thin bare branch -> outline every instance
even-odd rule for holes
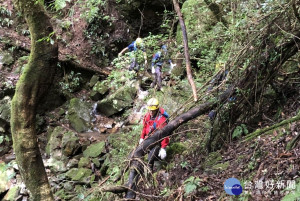
[[[295,0],[292,0],[292,6],[294,14],[298,21],[299,23],[300,21],[300,17],[297,9]]]
[[[197,94],[195,85],[193,80],[191,68],[190,58],[188,44],[188,39],[186,31],[186,27],[184,21],[183,16],[180,9],[179,4],[177,0],[173,0],[174,7],[176,11],[179,18],[179,20],[181,27],[183,35],[184,50],[185,54],[186,64],[187,77],[192,89],[193,94],[194,98],[195,103],[196,102],[198,98],[197,99]]]

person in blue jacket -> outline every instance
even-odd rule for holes
[[[164,45],[160,48],[162,49],[154,54],[152,59],[151,70],[152,74],[154,74],[154,79],[150,87],[153,88],[157,85],[157,90],[161,90],[162,76],[161,70],[165,60],[166,60],[167,52],[167,47],[168,46]],[[169,59],[168,61],[170,65],[170,72],[172,69],[176,64],[173,64],[171,60]]]
[[[139,37],[128,46],[121,51],[118,55],[120,57],[124,52],[128,51],[130,52],[131,62],[129,69],[131,72],[131,70],[135,70],[137,72],[139,71],[141,59],[139,59],[140,53],[141,50],[143,53],[144,60],[145,64],[145,69],[147,66],[147,57],[146,53],[144,49],[143,40]]]

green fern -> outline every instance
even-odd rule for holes
[[[283,197],[281,201],[299,201],[300,199],[300,181],[296,186],[295,190],[291,192],[284,197]]]
[[[57,11],[62,9],[66,7],[66,2],[70,2],[70,0],[57,0],[53,3],[55,3],[55,8]]]

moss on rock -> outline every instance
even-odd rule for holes
[[[68,113],[68,118],[70,122],[72,127],[78,132],[83,132],[88,130],[90,125],[89,125],[91,121],[91,115],[90,115],[92,107],[87,104],[83,102],[79,99],[78,98],[74,98],[70,100],[70,103]]]
[[[70,131],[63,134],[62,142],[63,154],[66,156],[71,156],[75,154],[79,149],[80,148],[79,139],[77,133],[75,133]]]
[[[107,98],[97,103],[97,110],[98,112],[107,116],[110,116],[119,112],[129,107],[131,107],[137,92],[137,89],[129,84],[119,89]]]
[[[94,86],[98,81],[99,80],[99,76],[95,75],[94,74],[90,80],[89,85],[90,87],[94,87]]]
[[[0,100],[0,119],[2,119],[7,122],[11,121],[10,120],[10,115],[11,109],[10,111],[11,103],[11,98],[7,96],[5,97],[3,98],[5,99]]]
[[[109,89],[108,84],[105,82],[101,82],[99,81],[95,83],[93,89],[91,89],[95,92],[98,92],[99,94],[103,95],[107,93]]]
[[[79,181],[86,182],[88,181],[88,177],[92,175],[92,171],[91,169],[83,168],[73,168],[69,170],[66,174],[67,177],[74,181]]]
[[[88,147],[87,148],[83,153],[84,156],[88,158],[91,157],[89,158],[94,158],[99,156],[103,151],[104,153],[105,146],[105,142],[101,141],[103,142],[101,142],[94,144],[93,144]]]
[[[89,164],[90,164],[90,162],[89,158],[83,157],[81,158],[80,159],[80,160],[78,164],[78,167],[81,168],[88,168]]]
[[[59,126],[54,129],[50,135],[50,139],[49,137],[48,142],[46,148],[46,153],[51,156],[54,150],[58,148],[56,147],[60,147],[61,143],[61,142],[60,138],[61,139],[63,134],[65,131],[65,129],[64,128]]]
[[[3,199],[3,201],[15,201],[18,196],[20,188],[18,186],[15,186],[11,187]]]
[[[229,166],[229,162],[228,161],[224,163],[220,163],[215,165],[211,168],[214,172],[220,172],[226,170]]]
[[[179,142],[174,142],[176,143],[171,143],[167,148],[168,157],[171,158],[173,158],[174,155],[179,154],[185,151],[186,150],[186,146]]]

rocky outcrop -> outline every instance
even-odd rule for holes
[[[113,115],[122,111],[126,109],[127,108],[132,107],[135,97],[137,93],[137,89],[135,87],[134,82],[130,82],[132,83],[128,83],[128,85],[122,87],[112,94],[103,100],[97,103],[97,112],[104,115],[109,116]]]
[[[0,156],[1,156],[7,153],[10,149],[11,142],[10,127],[10,114],[11,98],[7,96],[4,99],[0,100]]]
[[[70,103],[68,111],[68,118],[72,127],[73,128],[78,132],[83,132],[88,131],[91,127],[91,119],[92,121],[91,112],[92,108],[88,103],[84,102],[77,98],[74,98],[70,100]]]
[[[107,83],[99,81],[97,81],[94,85],[91,92],[90,96],[92,100],[97,101],[104,97],[108,92],[109,91],[109,87],[108,87]],[[90,84],[92,84],[91,81]]]

